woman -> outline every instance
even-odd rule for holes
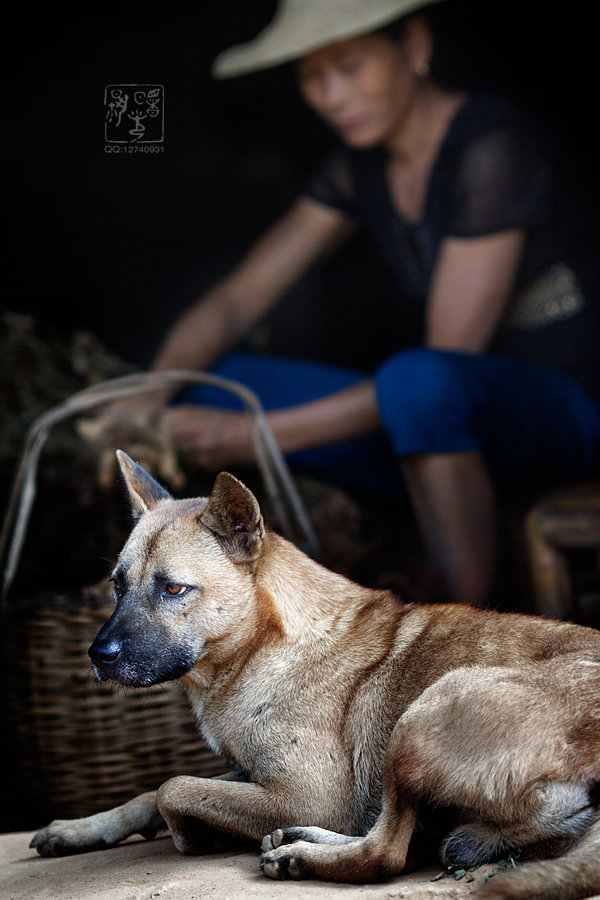
[[[228,77],[292,61],[303,100],[339,135],[341,147],[288,212],[253,246],[239,265],[176,321],[152,368],[208,368],[245,382],[263,398],[278,443],[291,460],[324,471],[380,475],[386,451],[397,459],[428,547],[454,600],[480,606],[488,600],[494,568],[494,489],[505,482],[550,484],[585,475],[600,445],[600,409],[591,393],[597,373],[598,308],[585,281],[588,259],[575,260],[565,239],[565,221],[545,148],[509,105],[442,88],[429,76],[434,37],[418,0],[282,0],[273,22],[252,42],[226,51],[215,62],[216,77]],[[323,366],[257,358],[223,357],[313,263],[351,234],[358,220],[366,221],[398,280],[404,304],[421,317],[421,345],[395,354],[370,377]],[[224,406],[213,391],[193,389],[164,415],[183,453],[211,470],[253,461],[246,416]]]

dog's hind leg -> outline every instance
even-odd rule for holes
[[[461,868],[471,868],[496,859],[511,852],[514,848],[510,844],[501,830],[493,826],[480,822],[475,822],[458,827],[450,832],[443,840],[439,850],[440,862],[446,867],[455,866]]]
[[[581,840],[566,854],[556,859],[527,862],[512,871],[501,874],[480,888],[477,895],[478,900],[580,900],[598,895],[600,891],[600,818],[587,831]]]
[[[378,881],[403,870],[411,837],[416,823],[416,811],[408,805],[399,815],[395,809],[384,809],[373,829],[364,837],[353,837],[326,832],[317,844],[304,839],[276,846],[280,835],[276,832],[264,839],[261,867],[266,875],[273,878],[321,878],[327,880],[353,883]],[[296,831],[309,837],[315,829],[299,829],[285,829],[281,835]]]
[[[583,836],[599,815],[597,793],[598,783],[591,779],[581,779],[572,783],[543,783],[532,786],[526,799],[524,822],[504,823],[502,828],[483,822],[475,822],[460,826],[445,836],[440,849],[440,861],[447,866],[453,865],[468,868],[499,858],[516,849],[522,849],[529,855],[558,855],[565,852]]]
[[[390,739],[385,761],[383,806],[380,818],[366,838],[337,846],[300,842],[269,850],[263,857],[263,870],[272,877],[319,877],[340,881],[372,880],[402,872],[419,802],[423,800],[462,810],[464,814],[485,823],[478,831],[474,824],[455,832],[446,844],[447,854],[473,866],[507,851],[532,847],[536,853],[547,852],[546,844],[553,843],[550,852],[562,852],[579,839],[597,815],[593,774],[597,750],[597,731],[583,727],[579,753],[591,775],[576,774],[576,745],[565,744],[565,734],[575,734],[571,720],[560,722],[566,715],[560,693],[569,689],[568,672],[554,672],[550,663],[523,673],[509,669],[460,669],[449,673],[428,689],[401,716]],[[575,689],[581,694],[591,673],[576,671]],[[586,710],[598,707],[595,681]]]
[[[156,792],[147,792],[120,806],[87,817],[70,820],[55,820],[35,835],[30,844],[42,856],[55,856],[68,855],[113,847],[133,834],[139,834],[148,839],[152,839],[160,829],[165,828],[165,824],[157,808],[156,801]]]

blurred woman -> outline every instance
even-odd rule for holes
[[[261,397],[277,440],[291,462],[340,483],[393,490],[401,473],[436,569],[442,574],[450,599],[479,606],[488,601],[495,568],[494,493],[508,483],[542,486],[583,477],[594,463],[600,444],[600,414],[598,384],[599,309],[596,259],[574,235],[549,146],[509,102],[447,89],[430,76],[435,39],[421,0],[283,0],[272,22],[254,41],[225,51],[215,62],[216,77],[229,77],[292,62],[302,98],[337,134],[340,144],[293,205],[251,249],[236,267],[176,321],[155,358],[153,369],[208,369],[245,383]],[[367,225],[395,277],[408,319],[419,318],[421,335],[411,348],[398,335],[398,350],[369,377],[327,364],[228,353],[314,263],[349,237],[359,222]],[[200,466],[217,469],[253,462],[247,417],[213,389],[193,387],[162,413],[183,453]]]

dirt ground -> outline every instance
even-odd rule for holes
[[[43,859],[27,847],[32,835],[28,833],[0,834],[0,897],[4,900],[159,900],[247,900],[252,896],[265,900],[335,900],[401,898],[408,900],[462,900],[471,896],[486,874],[500,871],[497,866],[486,866],[469,873],[459,880],[451,876],[432,881],[442,870],[436,867],[393,879],[385,884],[349,886],[315,881],[281,882],[268,879],[259,870],[258,855],[250,852],[226,853],[203,857],[191,857],[178,854],[168,836],[148,842],[135,838],[114,849],[68,857]]]

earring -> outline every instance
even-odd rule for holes
[[[427,78],[430,73],[430,66],[428,60],[421,60],[415,64],[414,70],[416,75],[420,78]]]

